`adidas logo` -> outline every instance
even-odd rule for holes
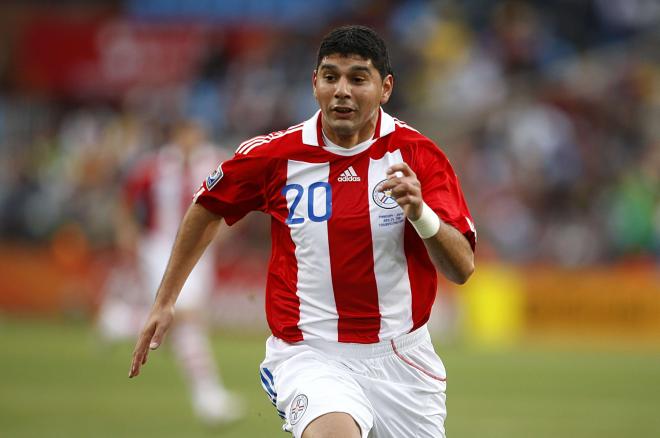
[[[342,172],[338,179],[339,182],[359,182],[362,180],[361,179],[356,173],[352,166],[350,166],[343,172]]]

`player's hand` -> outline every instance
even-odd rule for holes
[[[423,202],[421,189],[421,185],[416,175],[406,163],[398,163],[387,169],[387,176],[388,180],[381,186],[380,191],[392,197],[403,210],[407,218],[411,220],[417,220],[421,215]]]
[[[139,375],[141,366],[146,364],[148,355],[150,349],[154,350],[160,346],[163,340],[165,334],[173,321],[174,314],[174,310],[173,306],[163,307],[158,307],[155,305],[151,311],[147,322],[141,332],[132,355],[132,361],[129,373],[129,378]]]

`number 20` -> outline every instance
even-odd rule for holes
[[[332,211],[331,192],[332,192],[330,184],[326,182],[314,182],[307,188],[308,194],[307,199],[308,215],[309,219],[314,222],[323,222],[328,220],[331,216]],[[286,224],[299,224],[304,222],[305,217],[294,217],[296,209],[302,198],[305,189],[300,184],[289,184],[284,186],[281,193],[286,198],[287,193],[292,190],[296,192],[293,201],[289,210],[289,214],[286,220]],[[319,217],[314,210],[314,200],[317,192],[320,188],[324,189],[325,201],[325,213]]]

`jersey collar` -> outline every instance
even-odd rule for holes
[[[311,118],[304,122],[302,132],[302,140],[304,144],[314,146],[320,146],[324,145],[321,121],[321,112],[319,109]],[[380,107],[379,114],[373,139],[377,139],[390,134],[395,130],[395,120]]]

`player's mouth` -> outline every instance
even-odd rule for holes
[[[352,115],[357,111],[351,107],[345,106],[333,106],[332,105],[331,110],[335,115],[338,119],[339,118],[343,119],[352,117]]]

